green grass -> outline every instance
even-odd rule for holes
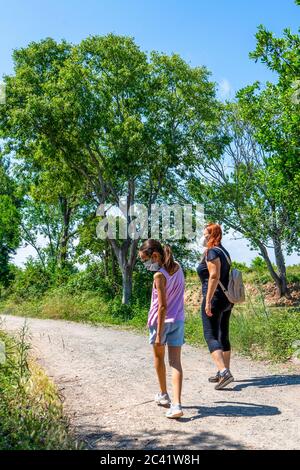
[[[269,272],[265,269],[248,269],[248,271],[243,272],[243,278],[245,283],[252,284],[256,284],[258,283],[263,285],[269,282],[274,282]],[[287,279],[289,283],[300,282],[300,265],[287,266]]]
[[[276,362],[289,360],[293,352],[292,342],[300,339],[300,314],[298,309],[292,308],[266,307],[263,296],[259,295],[253,298],[248,297],[247,302],[234,307],[231,322],[231,343],[234,350],[255,359],[266,359]],[[146,334],[147,330],[146,325],[149,302],[141,304],[137,301],[128,306],[122,305],[119,297],[109,301],[103,299],[99,294],[89,291],[77,294],[71,294],[62,289],[57,289],[47,293],[42,297],[36,300],[17,302],[8,300],[0,305],[0,311],[25,316],[44,318],[60,319],[106,325],[119,325],[123,327],[138,330]],[[198,310],[186,308],[186,342],[197,346],[206,345],[203,336],[201,319]]]
[[[22,328],[19,338],[12,338],[0,329],[0,338],[2,350],[5,344],[5,356],[1,355],[0,374],[0,450],[55,450],[77,449],[82,447],[71,434],[68,421],[63,414],[62,405],[54,385],[47,377],[43,371],[29,355],[29,347],[25,339],[26,331]]]
[[[300,312],[296,309],[283,308],[278,310],[274,309],[267,317],[263,312],[249,315],[242,313],[234,315],[231,324],[231,336],[233,339],[233,344],[237,350],[256,359],[262,359],[271,360],[275,362],[286,361],[293,355],[293,343],[300,339]]]

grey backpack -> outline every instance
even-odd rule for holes
[[[228,288],[225,288],[221,281],[218,281],[224,293],[230,302],[234,304],[241,303],[245,301],[245,290],[243,281],[242,276],[242,272],[235,268],[231,268],[229,273],[229,277]],[[212,248],[221,250],[225,257],[229,265],[231,266],[231,260],[221,248],[215,246]]]

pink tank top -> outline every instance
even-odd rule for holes
[[[173,322],[181,320],[184,321],[184,284],[185,284],[183,271],[180,265],[178,270],[171,276],[162,266],[158,271],[162,272],[166,279],[166,294],[167,310],[166,315],[165,322]],[[148,326],[152,326],[157,323],[158,313],[158,294],[153,280],[153,284],[151,300],[151,304],[148,316]]]

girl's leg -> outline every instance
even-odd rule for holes
[[[163,394],[167,393],[166,374],[165,359],[164,361],[165,352],[165,348],[164,344],[159,346],[154,344],[153,346],[154,358],[154,363],[160,387],[161,393]]]
[[[173,397],[173,404],[181,404],[181,395],[183,378],[183,374],[181,362],[181,347],[168,346],[168,350],[169,364],[172,370],[172,375]]]

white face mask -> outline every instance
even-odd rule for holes
[[[207,238],[203,235],[200,239],[200,244],[204,247],[208,246],[207,245]]]
[[[160,266],[158,262],[152,262],[150,258],[149,260],[144,261],[143,263],[146,269],[150,271],[158,271],[160,268]]]

